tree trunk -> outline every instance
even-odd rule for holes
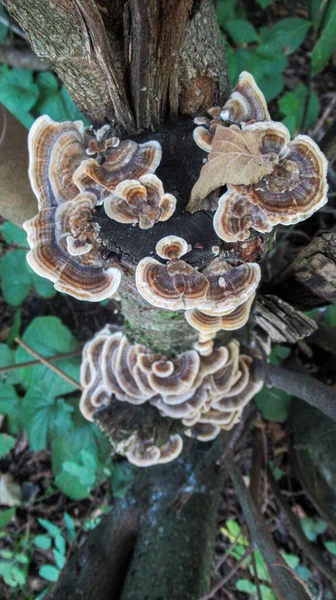
[[[229,91],[229,80],[213,0],[98,0],[5,0],[4,4],[26,33],[37,55],[50,64],[64,83],[76,104],[95,126],[110,122],[116,134],[125,137],[138,135],[143,131],[161,129],[160,121],[178,118],[178,114],[189,115],[223,102]],[[182,456],[172,464],[138,470],[132,489],[124,500],[117,503],[111,513],[89,537],[87,542],[69,562],[50,597],[54,600],[73,599],[149,600],[179,598],[194,600],[208,591],[215,543],[216,518],[224,476],[215,464],[221,453],[221,440],[209,445],[190,440],[186,443]],[[165,224],[161,224],[141,238],[134,239],[134,230],[124,235],[111,230],[98,209],[97,216],[109,258],[114,253],[130,277],[125,277],[120,291],[126,331],[131,340],[168,354],[191,348],[198,335],[187,325],[183,314],[157,310],[146,305],[135,290],[132,274],[142,252],[152,251],[155,245],[154,234],[163,237]],[[188,215],[188,224],[182,215],[192,186],[202,165],[202,154],[192,140],[192,119],[180,117],[174,126],[172,122],[162,126],[163,158],[158,175],[164,180],[165,190],[177,196],[179,209],[173,224],[175,234],[183,235],[193,247],[201,235],[207,239],[207,246],[189,254],[193,264],[206,264],[214,255],[217,240],[210,221],[205,214]],[[112,438],[116,416],[105,411],[100,414],[100,425]],[[178,511],[173,502],[179,490],[191,492],[190,500]],[[129,424],[135,420],[134,413],[119,417]],[[209,446],[212,460],[202,468]],[[181,155],[181,139],[190,144]],[[150,414],[143,426],[155,425]],[[202,474],[202,483],[198,488],[197,473]],[[172,420],[166,419],[163,427],[169,427]],[[146,132],[145,139],[154,134]]]
[[[195,600],[202,596],[209,588],[215,540],[217,511],[224,480],[224,471],[216,468],[215,461],[223,451],[221,441],[217,440],[210,465],[206,462],[209,445],[190,441],[181,457],[171,464],[137,470],[137,475],[124,500],[117,501],[110,513],[90,535],[87,541],[68,562],[59,581],[50,595],[50,600],[155,600],[159,598],[163,600]],[[190,500],[180,508],[176,502],[179,491],[192,493]],[[198,481],[194,474],[200,464],[204,464],[204,478]]]

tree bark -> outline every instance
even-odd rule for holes
[[[216,467],[215,462],[222,452],[220,440],[216,442],[216,453],[211,463],[207,465],[205,478],[200,484],[194,476],[197,465],[206,460],[208,445],[191,440],[183,455],[171,464],[136,470],[136,477],[125,498],[117,502],[109,514],[89,536],[86,542],[67,563],[57,584],[49,596],[49,600],[127,600],[170,600],[174,599],[195,600],[209,589],[211,569],[214,551],[217,512],[224,480],[224,471]],[[178,490],[192,492],[189,500],[179,511],[174,502]]]
[[[120,135],[129,135],[142,129],[157,128],[161,120],[169,116],[177,116],[178,110],[189,114],[223,101],[229,90],[229,80],[214,8],[213,0],[122,0],[93,2],[95,0],[5,0],[4,4],[26,33],[36,54],[51,65],[65,85],[80,110],[96,125],[110,121]]]

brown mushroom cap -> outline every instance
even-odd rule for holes
[[[270,120],[270,116],[268,110],[266,101],[263,94],[250,73],[243,71],[239,77],[238,82],[231,95],[221,111],[220,116],[223,121],[245,122],[254,121]]]
[[[207,292],[205,302],[198,304],[197,308],[203,313],[216,316],[227,314],[248,300],[248,299],[257,289],[261,276],[260,266],[256,263],[245,263],[236,267],[232,266],[227,262],[221,259],[215,259],[209,266],[204,269],[203,273],[206,277],[209,283],[209,287]]]
[[[162,151],[159,142],[155,141],[150,141],[143,144],[139,144],[131,140],[124,140],[115,148],[111,148],[109,154],[105,154],[106,162],[100,164],[93,158],[83,161],[81,166],[83,171],[92,179],[105,188],[114,192],[118,184],[123,181],[131,179],[138,179],[142,176],[149,173],[154,173],[160,163]]]
[[[155,248],[156,254],[162,258],[168,260],[176,259],[180,258],[189,251],[189,247],[186,241],[182,238],[178,236],[170,235],[163,238],[157,243]]]
[[[237,191],[242,192],[252,203],[257,205],[265,214],[269,222],[273,225],[281,223],[287,225],[296,223],[309,217],[327,202],[327,160],[315,142],[307,136],[299,135],[286,146],[282,145],[279,164],[275,165],[273,172],[263,178],[255,185],[237,187]],[[272,138],[271,133],[273,129],[273,147],[277,144],[281,148],[279,124],[260,124],[267,127],[265,131],[268,140]],[[246,126],[246,129],[259,129],[259,124],[255,124]],[[265,147],[270,147],[270,141],[268,141]]]
[[[163,265],[156,260],[148,257],[141,260],[137,266],[135,276],[137,289],[142,296],[151,304],[157,307],[172,310],[182,310],[194,307],[203,302],[205,298],[208,287],[208,281],[203,275],[183,261],[179,260],[172,261],[167,265]]]
[[[148,174],[143,176],[138,180],[131,179],[123,181],[118,184],[113,195],[105,199],[104,204],[104,208],[107,215],[111,218],[121,223],[134,223],[138,222],[141,229],[147,229],[153,226],[156,222],[168,220],[175,210],[176,204],[176,198],[170,194],[164,194],[162,183],[154,174]]]
[[[265,214],[258,206],[249,201],[247,197],[237,192],[235,188],[231,187],[219,200],[218,208],[215,214],[213,224],[218,237],[227,242],[232,242],[243,241],[250,236],[250,227],[262,233],[271,232],[272,226]]]
[[[82,121],[56,123],[45,114],[35,121],[29,132],[28,138],[29,160],[29,177],[32,188],[37,198],[39,210],[58,206],[62,202],[74,199],[79,192],[72,179],[73,174],[85,156],[83,140],[84,128]]]

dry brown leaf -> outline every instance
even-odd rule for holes
[[[199,178],[192,190],[191,199],[187,208],[191,213],[195,210],[194,205],[204,198],[212,191],[226,184],[241,185],[247,185],[256,183],[272,172],[277,161],[277,155],[261,154],[261,133],[257,131],[241,130],[234,125],[229,128],[223,127],[217,127],[208,162],[203,167]]]

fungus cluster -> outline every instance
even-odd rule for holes
[[[299,135],[291,141],[288,129],[282,124],[271,120],[264,96],[249,73],[243,72],[234,91],[222,109],[215,107],[209,110],[209,117],[195,119],[198,126],[194,132],[195,142],[210,155],[193,189],[189,209],[193,211],[203,207],[202,203],[212,191],[226,184],[228,190],[220,197],[214,219],[214,227],[217,234],[223,241],[231,243],[247,239],[251,233],[251,228],[262,233],[270,232],[276,224],[291,225],[308,218],[327,202],[327,160],[314,141],[306,135]]]
[[[140,226],[147,227],[159,220],[168,219],[175,207],[175,198],[169,194],[164,194],[161,182],[153,173],[161,160],[161,145],[156,141],[139,144],[130,140],[120,141],[115,137],[105,138],[97,132],[97,138],[86,143],[82,121],[57,123],[45,115],[36,120],[30,131],[28,140],[30,161],[29,174],[32,187],[38,201],[38,215],[24,224],[31,250],[26,257],[34,271],[52,281],[56,289],[83,300],[98,301],[112,296],[118,290],[122,271],[115,265],[106,264],[102,256],[98,225],[93,219],[96,206],[104,202],[109,211],[124,211],[124,219],[132,217],[132,222],[139,221]],[[88,158],[86,153],[97,154],[96,158]]]
[[[243,408],[262,387],[262,382],[255,379],[251,367],[252,359],[240,353],[239,343],[233,339],[228,345],[217,348],[207,357],[203,357],[195,350],[191,350],[174,357],[168,357],[159,353],[154,353],[140,344],[131,345],[122,331],[114,332],[106,327],[84,346],[81,370],[81,383],[84,389],[80,403],[82,413],[86,419],[92,420],[97,409],[110,403],[112,398],[135,405],[152,404],[163,416],[180,420],[186,435],[205,441],[213,440],[224,429],[231,429],[239,419]],[[154,436],[142,442],[134,435],[118,447],[118,451],[124,454],[130,462],[139,466],[147,466],[172,460],[180,454],[183,446],[182,437],[177,434],[171,435],[167,443],[159,447]]]

